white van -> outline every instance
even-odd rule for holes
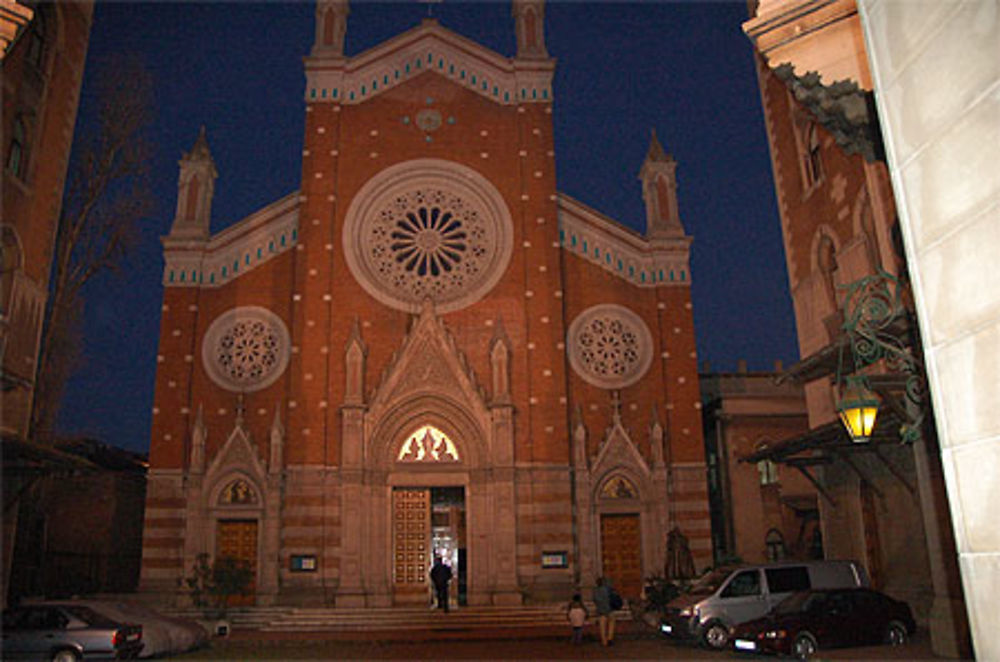
[[[718,568],[696,581],[688,592],[676,598],[668,604],[661,626],[662,633],[679,638],[696,638],[713,648],[724,648],[728,645],[730,629],[735,625],[763,616],[781,601],[794,592],[811,589],[865,587],[869,585],[867,574],[861,565],[852,561],[807,561],[803,562],[785,562],[748,566]]]

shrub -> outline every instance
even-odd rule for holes
[[[202,608],[214,608],[224,613],[232,597],[238,595],[246,595],[253,579],[253,570],[246,561],[227,556],[218,557],[210,563],[208,553],[198,554],[192,570],[192,574],[185,579],[193,604]]]

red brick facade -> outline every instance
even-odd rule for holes
[[[699,565],[709,561],[710,541],[687,252],[689,241],[678,222],[658,235],[639,236],[556,191],[551,97],[553,67],[538,36],[519,34],[519,56],[503,58],[429,21],[352,59],[343,57],[337,44],[346,4],[322,1],[317,8],[318,40],[308,61],[301,190],[210,238],[204,209],[184,196],[211,194],[211,156],[202,140],[182,163],[178,220],[166,241],[165,291],[151,444],[144,580],[150,589],[172,587],[199,551],[215,554],[214,523],[239,516],[260,523],[258,601],[375,605],[400,601],[392,589],[391,494],[400,487],[462,487],[469,604],[519,602],[523,595],[560,600],[574,587],[610,570],[602,561],[599,537],[602,514],[631,514],[641,519],[642,537],[635,552],[644,576],[662,572],[667,531],[676,525],[688,536]],[[481,210],[436,235],[425,229],[415,241],[438,251],[449,231],[462,238],[448,245],[471,259],[478,218],[495,214],[493,243],[480,265],[496,256],[499,273],[462,273],[473,286],[452,288],[442,277],[439,294],[393,303],[402,290],[359,274],[369,256],[404,245],[407,228],[393,225],[394,243],[365,243],[372,218],[359,212],[380,190],[397,191],[411,178],[429,197],[458,195]],[[205,366],[204,347],[219,316],[246,305],[266,309],[288,329],[287,368],[263,389],[224,388]],[[625,324],[616,341],[634,342],[630,331],[648,329],[648,341],[636,340],[637,353],[615,364],[630,374],[620,387],[599,377],[584,378],[567,358],[577,341],[566,336],[582,313],[595,313]],[[423,424],[431,424],[455,443],[460,459],[453,464],[409,465],[402,460],[401,443]],[[244,476],[258,496],[255,506],[228,510],[216,501],[220,484]],[[543,9],[540,2],[518,2],[519,30],[535,31]],[[600,490],[618,476],[638,491],[615,502]],[[542,567],[541,556],[554,549],[566,555],[566,568]],[[316,557],[316,573],[293,572],[294,557]],[[647,180],[661,176],[654,162]]]

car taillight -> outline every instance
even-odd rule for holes
[[[117,647],[121,645],[125,641],[125,637],[121,630],[117,630],[113,633],[111,641],[112,647]]]

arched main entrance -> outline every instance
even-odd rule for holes
[[[433,597],[428,573],[436,558],[440,557],[452,570],[453,579],[450,586],[451,603],[461,605],[466,603],[468,556],[465,498],[465,471],[458,474],[446,470],[461,466],[460,450],[445,433],[431,425],[423,425],[406,437],[396,454],[397,468],[402,470],[392,475],[392,485],[391,511],[391,559],[393,604],[425,604]],[[445,485],[425,485],[428,478],[434,479],[446,477]],[[439,476],[444,469],[448,476]]]
[[[337,601],[341,606],[387,606],[416,600],[433,558],[435,527],[440,545],[454,548],[458,592],[464,583],[467,604],[520,604],[521,596],[517,581],[517,546],[513,408],[508,399],[487,403],[484,391],[431,304],[426,303],[402,342],[402,346],[367,404],[363,404],[360,388],[342,408],[341,499],[341,562]],[[359,372],[365,354],[357,338],[348,350],[348,364]],[[406,511],[423,512],[421,523],[408,528]],[[406,537],[397,532],[400,511]],[[498,359],[498,372],[504,372],[506,364]],[[349,384],[361,384],[360,375]]]

